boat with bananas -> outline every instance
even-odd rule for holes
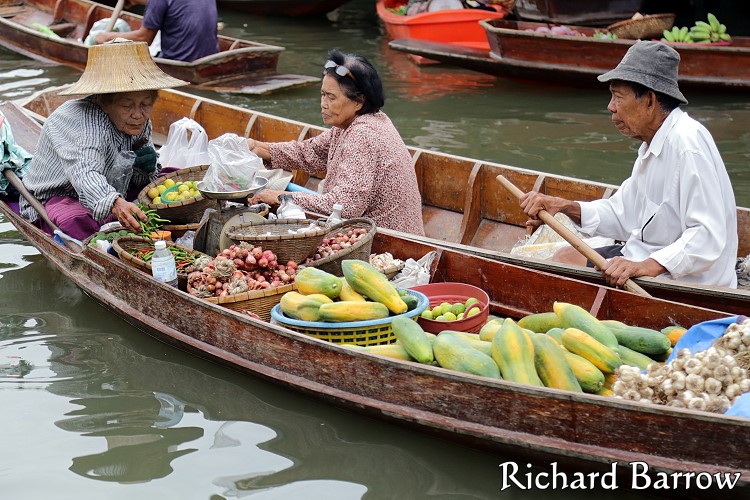
[[[565,85],[592,86],[600,85],[595,77],[616,66],[629,48],[637,40],[624,38],[610,39],[602,29],[580,26],[563,26],[547,23],[498,19],[480,21],[490,45],[489,51],[409,39],[393,40],[389,45],[392,49],[506,78],[552,82]],[[719,38],[713,43],[697,43],[669,42],[681,55],[679,82],[681,87],[702,89],[747,91],[750,87],[750,37],[731,37],[730,42]]]
[[[111,18],[114,8],[86,0],[0,0],[0,41],[5,48],[34,59],[61,64],[83,71],[87,61],[88,47],[84,41],[96,21]],[[190,82],[192,87],[198,89],[251,94],[263,94],[282,89],[291,88],[318,82],[320,78],[303,75],[277,73],[278,58],[285,48],[219,35],[220,52],[191,62],[177,61],[156,57],[155,61],[160,68],[171,76]],[[140,27],[143,17],[127,12],[122,12],[119,17],[134,31]]]
[[[609,196],[616,191],[617,186],[534,171],[409,146],[422,197],[425,237],[411,236],[433,245],[448,246],[492,259],[601,284],[601,275],[592,269],[575,267],[509,253],[512,247],[526,234],[525,225],[527,218],[512,195],[495,180],[498,175],[503,175],[523,191],[538,190],[548,194],[578,200],[591,200]],[[202,124],[210,140],[228,132],[268,142],[302,140],[315,136],[323,131],[321,127],[239,107],[179,91],[167,90],[160,92],[152,117],[155,143],[165,143],[170,124],[186,116]],[[750,291],[703,286],[671,280],[652,278],[640,278],[635,281],[653,296],[737,314],[746,314],[750,309]],[[59,88],[42,91],[24,100],[25,109],[43,119],[70,97],[58,96]],[[740,207],[737,211],[739,236],[738,257],[750,254],[750,210]],[[321,179],[297,170],[292,178],[295,184],[315,190]]]
[[[55,267],[90,296],[129,323],[164,342],[232,368],[314,396],[349,409],[483,449],[512,456],[522,464],[532,463],[544,468],[580,474],[598,473],[624,489],[634,486],[652,495],[673,496],[676,489],[683,498],[717,495],[718,480],[728,478],[732,494],[741,497],[750,492],[750,420],[716,413],[619,399],[607,396],[522,384],[379,355],[368,350],[350,348],[251,317],[243,311],[227,308],[157,281],[144,269],[88,244],[60,243],[19,216],[7,201],[0,201],[0,213]],[[436,252],[429,273],[432,283],[457,282],[479,287],[487,293],[490,314],[516,319],[552,310],[556,301],[568,300],[596,317],[652,329],[678,324],[685,326],[728,317],[723,312],[644,296],[513,265],[422,242],[395,231],[377,230],[372,242],[372,253],[389,253],[403,260]],[[19,143],[32,151],[40,128],[21,108],[2,107]],[[686,478],[699,476],[708,489],[686,489]],[[669,489],[646,487],[668,477]],[[175,316],[173,310],[186,312]]]

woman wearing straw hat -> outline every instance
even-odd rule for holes
[[[152,60],[145,42],[116,41],[89,48],[87,66],[79,81],[63,91],[59,95],[86,95],[80,99],[67,101],[51,114],[43,128],[34,157],[23,179],[24,186],[44,205],[50,219],[65,233],[75,238],[83,239],[99,230],[103,223],[118,221],[128,229],[140,233],[139,219],[144,221],[148,218],[135,204],[128,201],[128,191],[137,191],[159,175],[159,167],[151,136],[152,131],[150,117],[159,89],[177,87],[188,83],[162,73]],[[20,199],[21,215],[35,222],[39,216],[26,200]],[[40,227],[48,229],[40,220]]]

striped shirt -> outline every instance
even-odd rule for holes
[[[358,115],[346,129],[335,127],[328,129],[316,137],[301,142],[293,141],[269,144],[271,158],[270,167],[288,170],[300,169],[312,174],[326,172],[325,183],[321,194],[294,193],[292,197],[294,203],[307,210],[323,214],[330,214],[334,203],[340,203],[343,207],[342,214],[344,218],[366,217],[372,219],[378,226],[424,236],[421,198],[410,154],[398,132],[388,117],[382,112]]]
[[[110,215],[114,202],[118,196],[124,197],[130,187],[144,186],[157,177],[158,169],[150,174],[132,168],[135,158],[132,148],[138,139],[146,138],[152,147],[150,119],[140,136],[132,136],[117,130],[108,116],[94,101],[94,96],[66,102],[50,115],[43,128],[34,157],[23,178],[23,184],[42,204],[54,196],[66,196],[77,198],[83,207],[91,211],[95,220],[100,221]],[[20,204],[21,213],[27,220],[35,221],[39,214],[21,197]]]

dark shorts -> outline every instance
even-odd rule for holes
[[[594,249],[599,254],[606,259],[609,259],[616,256],[622,256],[622,249],[625,244],[614,244],[616,245],[611,245]],[[586,266],[593,268],[595,267],[594,263],[589,260],[587,260]]]

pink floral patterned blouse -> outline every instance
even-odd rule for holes
[[[382,112],[358,115],[347,129],[333,127],[315,137],[302,142],[294,141],[269,144],[271,158],[270,167],[288,170],[298,169],[311,173],[326,173],[323,191],[319,194],[294,193],[293,201],[304,209],[323,214],[330,214],[335,203],[342,204],[342,218],[367,217],[373,219],[378,226],[424,236],[421,200],[415,173],[411,163],[411,157],[401,137],[388,117]]]

